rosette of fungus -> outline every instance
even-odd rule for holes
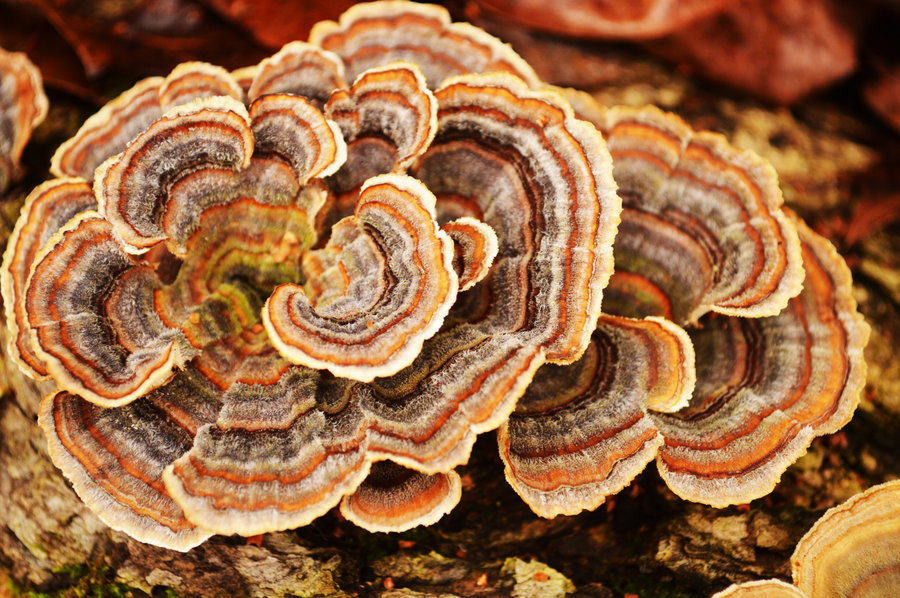
[[[184,550],[215,533],[250,535],[304,525],[338,504],[346,518],[370,530],[394,531],[434,522],[455,505],[461,493],[455,467],[466,462],[477,434],[497,428],[508,481],[539,515],[550,516],[594,508],[623,487],[654,458],[669,486],[682,497],[718,506],[751,500],[768,492],[815,435],[835,431],[850,418],[865,376],[861,350],[869,333],[851,297],[849,272],[832,247],[783,209],[773,170],[759,158],[656,110],[601,109],[580,94],[547,88],[509,47],[470,25],[452,23],[444,8],[397,1],[360,5],[313,29],[309,43],[293,42],[260,64],[231,73],[199,62],[182,65],[167,77],[146,79],[102,109],[52,158],[55,178],[30,194],[5,256],[2,287],[12,334],[10,352],[32,376],[52,378],[61,389],[42,402],[40,419],[55,459],[86,503],[111,525],[142,540]]]
[[[185,551],[215,533],[249,535],[304,525],[338,504],[349,519],[371,530],[397,530],[435,521],[457,503],[461,486],[453,468],[466,461],[477,434],[504,422],[540,364],[573,362],[585,351],[599,316],[601,296],[612,270],[612,244],[621,209],[604,140],[594,126],[577,118],[561,94],[541,90],[534,74],[509,48],[471,26],[452,23],[438,7],[390,2],[354,8],[339,23],[317,27],[311,44],[293,43],[259,65],[233,73],[202,63],[183,64],[167,77],[143,80],[92,117],[52,158],[55,179],[38,187],[28,198],[3,263],[3,291],[13,338],[9,350],[32,376],[52,379],[60,390],[44,399],[39,414],[53,457],[83,500],[109,524],[141,540]]]
[[[0,47],[0,194],[19,176],[19,161],[33,129],[45,119],[48,108],[48,102],[43,89],[40,73],[24,54],[8,52]]]
[[[833,247],[783,208],[773,169],[756,155],[730,147],[721,136],[691,131],[681,120],[654,109],[602,109],[583,94],[570,93],[574,106],[604,132],[614,163],[614,174],[623,202],[622,220],[615,243],[615,272],[605,293],[604,311],[614,315],[602,317],[589,351],[576,364],[540,371],[498,436],[509,482],[537,513],[547,517],[593,509],[629,483],[654,457],[663,478],[676,495],[718,507],[747,502],[770,492],[786,468],[805,452],[813,437],[839,430],[851,417],[866,377],[862,352],[869,333],[852,296],[850,272]]]
[[[892,481],[872,488],[827,511],[801,539],[791,558],[794,586],[775,580],[757,581],[734,585],[716,594],[713,598],[767,596],[782,596],[786,598],[823,597],[876,597],[893,595],[900,582],[900,481]]]

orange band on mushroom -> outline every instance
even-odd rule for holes
[[[284,94],[268,94],[257,99],[251,104],[249,113],[254,139],[254,157],[260,158],[271,154],[281,158],[291,165],[300,185],[307,185],[311,179],[331,175],[343,165],[347,157],[347,148],[338,127],[334,122],[325,119],[319,110],[301,98]]]
[[[46,363],[46,369],[61,388],[80,395],[99,405],[110,407],[127,403],[168,382],[174,374],[174,368],[181,366],[193,353],[182,334],[165,326],[153,309],[153,292],[161,284],[152,268],[135,260],[114,237],[110,225],[95,212],[87,211],[76,216],[51,238],[37,255],[25,296],[28,330],[37,353]]]
[[[58,177],[79,176],[90,182],[94,179],[95,169],[109,158],[123,151],[129,143],[171,108],[197,99],[224,95],[240,100],[243,94],[239,85],[224,69],[205,63],[193,62],[180,65],[167,77],[151,77],[141,81],[104,106],[101,110],[86,120],[77,133],[58,148],[51,160],[51,172]]]
[[[281,353],[292,362],[316,368],[325,368],[337,375],[364,381],[393,374],[410,364],[420,351],[422,342],[438,330],[456,297],[457,279],[452,267],[452,243],[447,235],[438,230],[434,217],[434,197],[421,183],[409,177],[397,175],[384,175],[371,179],[363,188],[355,215],[336,224],[331,239],[323,252],[337,254],[326,259],[334,263],[318,277],[321,289],[311,298],[301,286],[289,284],[276,288],[263,310],[263,320],[272,340]]]
[[[766,318],[746,319],[712,316],[705,320],[701,328],[690,331],[697,355],[697,388],[689,406],[676,414],[653,416],[665,440],[658,461],[660,472],[672,490],[685,498],[717,506],[748,502],[770,492],[787,466],[803,454],[814,436],[834,432],[850,420],[866,377],[862,351],[870,329],[856,310],[849,270],[830,243],[810,230],[797,217],[789,215],[799,228],[806,274],[805,288],[779,315]]]
[[[747,582],[740,584],[735,584],[724,590],[713,595],[712,598],[810,598],[794,586],[786,583],[781,580],[768,580]]]
[[[395,1],[356,4],[342,14],[339,23],[324,21],[316,24],[310,34],[310,43],[335,53],[343,60],[348,79],[352,80],[365,70],[399,60],[412,62],[422,70],[431,88],[437,88],[448,77],[469,73],[481,73],[502,71],[516,75],[536,89],[542,85],[531,67],[507,45],[483,31],[466,23],[452,23],[446,9],[438,6]]]
[[[547,360],[560,363],[575,361],[585,348],[599,314],[602,292],[611,271],[610,246],[619,220],[620,202],[608,173],[609,161],[598,132],[586,122],[575,119],[568,105],[554,92],[529,92],[523,83],[512,76],[497,74],[453,78],[435,94],[439,102],[439,133],[413,172],[439,197],[449,196],[454,203],[460,196],[479,206],[487,223],[498,233],[499,253],[492,267],[490,281],[495,304],[491,312],[496,325],[513,332],[526,320],[529,328],[521,330],[522,337],[545,347]],[[534,320],[523,314],[534,293],[536,302],[544,307]]]
[[[756,155],[728,146],[723,137],[709,133],[694,133],[678,118],[650,107],[642,109],[615,108],[607,110],[597,125],[605,134],[614,162],[614,174],[624,205],[622,226],[616,241],[616,270],[643,276],[668,295],[677,323],[692,323],[709,310],[736,316],[769,316],[777,314],[802,287],[803,272],[795,228],[780,211],[782,199],[773,168]]]
[[[624,488],[656,455],[663,439],[647,414],[648,409],[674,411],[687,403],[694,386],[694,353],[686,333],[670,322],[660,319],[635,320],[603,316],[587,351],[579,361],[565,366],[547,365],[539,371],[507,423],[500,427],[498,439],[508,481],[536,513],[545,517],[575,513],[600,506],[607,496]]]
[[[336,55],[309,44],[301,42],[290,42],[274,55],[263,60],[255,69],[247,91],[248,99],[252,101],[266,94],[289,94],[306,98],[319,109],[323,107],[333,92],[347,87],[344,77],[344,65]]]
[[[56,179],[40,185],[27,197],[19,218],[8,242],[0,274],[5,311],[10,332],[9,353],[25,373],[37,379],[46,378],[47,372],[43,359],[36,354],[30,337],[27,333],[27,317],[24,299],[27,281],[38,250],[73,216],[83,211],[96,208],[96,203],[90,185],[81,179]]]
[[[169,189],[179,178],[201,166],[237,171],[248,166],[253,149],[253,137],[246,109],[240,102],[227,97],[197,100],[172,110],[129,143],[124,152],[108,160],[97,169],[95,189],[101,211],[130,250],[137,253],[166,238],[156,216],[164,209]]]
[[[876,596],[893,596],[900,583],[900,481],[892,481],[872,488],[827,511],[799,542],[791,558],[794,583],[808,597]]]
[[[356,491],[342,500],[340,507],[342,515],[355,524],[371,532],[402,532],[420,525],[430,525],[436,522],[459,502],[461,494],[461,481],[455,471],[430,475],[423,474],[386,461],[373,464],[369,475]]]
[[[499,248],[497,235],[491,227],[480,221],[470,217],[462,217],[442,225],[441,229],[449,235],[454,244],[454,260],[453,265],[459,279],[459,291],[467,290],[482,280],[488,273]]]
[[[314,370],[294,367],[273,384],[260,388],[235,385],[225,393],[223,408],[215,425],[201,427],[190,451],[167,467],[163,475],[167,489],[192,520],[218,533],[239,533],[247,535],[305,525],[338,504],[342,496],[355,490],[368,473],[370,466],[365,454],[365,445],[353,440],[360,428],[340,412],[332,418],[316,407],[320,373]]]
[[[188,372],[178,376],[166,388],[125,406],[113,409],[101,408],[67,392],[61,392],[47,396],[41,404],[39,422],[47,437],[52,460],[65,474],[82,500],[110,526],[125,532],[141,541],[183,551],[203,542],[213,534],[187,521],[182,510],[169,496],[162,482],[163,468],[189,449],[200,426],[214,420],[219,406],[215,393],[202,379]],[[153,445],[147,443],[147,438],[153,438]]]
[[[224,68],[206,63],[198,62],[188,62],[177,65],[165,79],[159,89],[159,101],[161,109],[165,112],[174,107],[186,104],[196,99],[220,96],[228,96],[238,100],[242,98],[243,92],[236,80]]]

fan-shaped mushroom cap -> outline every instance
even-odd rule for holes
[[[27,326],[36,353],[59,386],[103,406],[115,406],[127,403],[168,382],[180,366],[194,354],[184,335],[165,326],[153,308],[155,290],[162,286],[152,267],[128,254],[114,237],[110,225],[94,210],[80,213],[54,234],[36,255],[25,295]]]
[[[786,468],[805,452],[813,437],[834,432],[850,420],[866,378],[863,351],[870,329],[858,312],[852,294],[850,271],[833,246],[789,213],[799,229],[806,277],[803,291],[777,316],[755,319],[710,316],[691,332],[697,359],[697,386],[689,407],[677,413],[652,415],[665,440],[658,459],[659,470],[671,489],[681,497],[719,507],[753,500],[770,492]]]
[[[900,481],[892,481],[872,488],[827,511],[798,543],[791,560],[794,582],[805,595],[812,597],[870,597],[893,596],[900,585]]]
[[[297,95],[309,99],[317,108],[321,109],[335,90],[345,89],[347,85],[344,76],[344,66],[338,56],[313,45],[295,41],[287,44],[277,53],[265,59],[254,69],[252,79],[247,92],[248,98],[252,101],[265,94],[276,93]]]
[[[342,496],[353,492],[367,475],[371,464],[366,458],[366,446],[357,439],[360,422],[347,426],[340,416],[333,419],[318,401],[335,401],[339,409],[347,406],[346,386],[339,380],[334,387],[321,389],[320,372],[294,366],[272,384],[232,385],[224,395],[223,406],[216,423],[200,429],[190,450],[167,467],[163,475],[167,489],[184,510],[190,520],[218,533],[250,535],[305,525],[337,505]]]
[[[401,173],[428,147],[434,137],[437,127],[436,115],[437,103],[425,83],[424,77],[416,66],[410,63],[398,62],[367,70],[360,75],[349,90],[337,89],[324,107],[326,116],[337,123],[348,146],[348,158],[340,170],[327,181],[332,193],[319,215],[318,229],[325,233],[341,218],[353,214],[362,184],[371,177],[392,172]]]
[[[556,92],[530,92],[520,79],[501,73],[453,78],[437,91],[439,130],[434,142],[412,171],[437,195],[439,213],[442,203],[464,204],[498,233],[499,251],[490,275],[491,312],[480,325],[487,329],[515,331],[545,347],[547,360],[561,364],[576,360],[585,349],[599,313],[601,296],[611,268],[607,244],[614,238],[621,206],[612,179],[606,176],[609,167],[606,150],[596,130],[588,123],[575,119],[570,108]],[[529,328],[520,328],[528,319],[521,311],[533,301],[544,307]],[[535,291],[536,299],[524,298]]]
[[[101,408],[73,394],[62,392],[50,395],[42,401],[39,421],[48,439],[51,458],[70,480],[81,499],[110,526],[125,532],[141,541],[183,551],[203,542],[213,533],[198,527],[186,519],[182,510],[170,497],[161,481],[163,468],[190,448],[199,427],[215,419],[219,406],[217,393],[202,376],[189,369],[178,375],[169,385],[125,406],[117,408]]]
[[[309,294],[301,285],[287,284],[277,287],[263,309],[263,320],[270,337],[280,353],[293,362],[315,368],[324,368],[339,376],[369,382],[377,376],[388,376],[411,364],[420,351],[423,341],[437,333],[456,298],[457,278],[452,266],[453,244],[449,236],[438,229],[434,213],[435,197],[420,181],[404,175],[382,175],[371,179],[363,186],[355,215],[336,224],[321,261],[327,268],[308,282],[317,288]]]
[[[362,3],[353,6],[342,14],[339,23],[324,21],[316,24],[310,34],[310,43],[337,54],[343,61],[348,79],[354,79],[365,70],[399,60],[413,62],[423,71],[431,89],[437,88],[448,77],[469,73],[482,73],[500,71],[511,73],[526,81],[531,87],[540,88],[541,82],[531,67],[508,46],[482,30],[467,23],[451,23],[449,13],[442,7],[398,0]]]
[[[361,182],[373,176],[390,172],[402,172],[426,149],[433,139],[437,128],[436,114],[437,104],[431,92],[427,89],[423,75],[415,64],[399,62],[367,70],[360,75],[349,90],[338,90],[333,93],[325,107],[325,115],[338,124],[353,157],[352,164],[353,172],[342,176],[351,180],[337,184],[338,192],[343,192],[359,186]],[[387,156],[379,156],[385,151],[370,147],[379,140],[383,146],[386,139],[390,143]],[[352,165],[346,164],[344,171]]]
[[[185,239],[190,236],[203,209],[240,200],[233,190],[239,178],[256,185],[260,192],[250,196],[272,204],[284,204],[293,201],[301,186],[314,177],[324,176],[335,171],[346,157],[346,148],[337,128],[304,99],[294,96],[274,94],[261,97],[252,103],[249,114],[241,103],[228,97],[203,98],[175,108],[156,121],[130,143],[123,153],[111,158],[98,168],[94,187],[102,211],[130,252],[140,253],[164,240],[174,254],[183,256]],[[285,168],[265,161],[279,161]]]
[[[27,198],[8,242],[0,275],[7,324],[10,330],[9,353],[25,373],[36,379],[47,378],[47,372],[43,359],[36,354],[31,338],[26,332],[28,327],[24,300],[26,286],[36,253],[67,221],[80,212],[96,208],[96,203],[90,185],[81,179],[69,178],[48,181],[34,189]]]
[[[694,355],[690,340],[682,329],[668,321],[656,318],[641,320],[603,316],[583,357],[573,364],[562,366],[548,365],[540,369],[509,420],[499,430],[498,439],[508,481],[538,515],[549,517],[595,509],[610,495],[624,488],[655,456],[663,440],[647,413],[647,409],[675,411],[687,403],[694,385]]]
[[[88,118],[76,134],[58,148],[51,160],[51,172],[58,177],[80,177],[92,182],[95,169],[109,158],[123,151],[128,143],[170,109],[197,99],[224,95],[240,100],[244,96],[241,87],[228,72],[220,67],[200,62],[190,62],[178,66],[166,77],[152,77],[142,80],[102,107],[100,111]]]
[[[467,290],[482,280],[488,274],[499,249],[497,234],[491,227],[481,221],[471,217],[464,216],[444,224],[441,229],[449,235],[454,244],[454,256],[453,265],[459,280],[459,288],[460,292]]]
[[[345,517],[357,525],[373,532],[401,532],[420,525],[430,525],[435,523],[458,503],[461,495],[461,481],[455,471],[427,475],[404,468],[388,461],[373,464],[369,475],[356,491],[342,500],[340,510]]]
[[[45,119],[48,109],[48,102],[43,89],[40,71],[21,53],[8,52],[0,48],[0,133],[0,192],[5,191],[9,185],[19,174],[19,162],[24,148],[31,135],[32,130]]]
[[[724,590],[713,595],[712,598],[808,598],[807,595],[800,591],[794,586],[778,580],[767,580],[747,582],[740,584],[735,584]]]
[[[773,167],[753,153],[732,148],[723,137],[710,133],[695,133],[678,118],[654,108],[632,109],[619,107],[600,113],[604,120],[595,123],[605,134],[614,163],[614,174],[625,207],[615,245],[616,273],[609,285],[605,311],[638,317],[651,314],[635,313],[633,297],[637,296],[644,307],[658,306],[662,311],[652,315],[666,315],[681,323],[692,323],[709,310],[735,316],[768,316],[777,314],[802,287],[803,272],[796,229],[780,210],[782,199]]]

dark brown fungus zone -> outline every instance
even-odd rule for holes
[[[415,63],[425,76],[430,88],[435,89],[448,77],[470,73],[505,72],[518,76],[533,88],[541,87],[542,83],[529,65],[507,45],[482,30],[467,23],[452,23],[448,11],[440,6],[407,2],[403,0],[390,0],[381,2],[360,3],[350,8],[341,15],[339,22],[325,21],[316,24],[310,34],[310,43],[337,54],[345,64],[347,79],[354,79],[364,70],[398,60]]]
[[[39,71],[23,53],[9,52],[0,47],[0,193],[4,192],[20,174],[19,162],[24,148],[31,136],[32,130],[45,119],[48,109],[48,101],[43,89],[42,79]]]

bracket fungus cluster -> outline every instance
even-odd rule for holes
[[[108,523],[143,541],[185,551],[217,533],[250,535],[304,525],[338,505],[346,518],[369,530],[395,531],[435,522],[459,501],[461,484],[454,468],[467,461],[477,434],[496,428],[509,482],[538,514],[548,516],[595,508],[655,458],[665,479],[680,496],[720,506],[764,495],[815,435],[835,430],[851,416],[864,375],[861,352],[868,333],[851,299],[849,273],[834,249],[782,208],[773,172],[763,161],[658,111],[604,110],[573,92],[548,88],[507,45],[433,6],[390,1],[355,5],[339,21],[316,25],[308,43],[293,42],[260,64],[231,73],[204,63],[186,63],[164,78],[147,78],[102,108],[52,159],[54,178],[29,195],[3,260],[2,289],[12,338],[8,349],[28,374],[59,386],[41,403],[40,418],[53,457],[81,498]]]
[[[895,594],[900,580],[900,480],[877,485],[852,497],[844,503],[828,510],[800,540],[791,559],[794,586],[778,580],[763,580],[734,585],[716,594],[713,598],[752,598],[756,596],[778,598],[836,598],[851,597],[858,598],[890,596]]]
[[[0,193],[6,190],[19,174],[19,163],[23,150],[31,135],[33,129],[45,119],[48,108],[48,101],[43,89],[40,72],[23,53],[9,52],[0,47]]]

